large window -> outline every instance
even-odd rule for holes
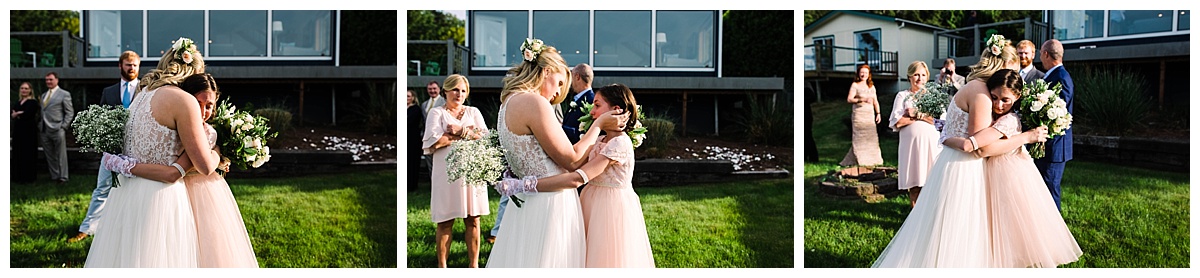
[[[130,11],[91,11],[88,18],[88,32],[91,36],[88,57],[117,58],[124,50],[132,50],[142,55],[142,11]]]
[[[146,30],[147,38],[146,52],[141,56],[160,57],[172,46],[174,41],[181,37],[189,38],[197,42],[196,47],[202,53],[206,53],[205,44],[201,43],[204,38],[204,11],[148,11],[147,16],[147,26]]]
[[[534,11],[534,17],[533,34],[535,38],[542,39],[545,43],[558,49],[568,65],[572,65],[589,62],[589,13],[585,11]]]
[[[714,34],[714,14],[710,11],[658,11],[655,40],[657,67],[714,68],[715,41]]]
[[[1190,30],[1190,10],[1181,10],[1176,13],[1178,17],[1178,30]]]
[[[651,16],[650,11],[595,11],[595,48],[594,53],[595,67],[651,67],[651,43],[654,36],[651,31]]]
[[[212,56],[259,57],[267,57],[267,11],[210,11],[210,34],[208,42],[210,49],[208,55]]]
[[[872,68],[877,70],[881,64],[881,29],[872,29],[874,30],[859,31],[854,33],[856,44],[856,48],[860,50],[855,61],[862,63],[868,63]]]
[[[271,28],[273,39],[273,56],[330,56],[331,34],[331,11],[273,11],[272,24]]]
[[[1066,40],[1090,38],[1100,37],[1104,35],[1104,21],[1105,13],[1101,10],[1088,10],[1062,11],[1053,11],[1054,38],[1061,40]]]
[[[472,41],[472,46],[475,51],[474,66],[493,67],[506,67],[523,59],[519,51],[520,45],[529,33],[528,11],[475,11],[474,15],[473,28],[474,37]]]
[[[1172,11],[1168,10],[1113,10],[1109,12],[1109,25],[1108,35],[1113,36],[1172,31]]]

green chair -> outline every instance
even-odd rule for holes
[[[10,67],[22,67],[26,64],[28,60],[25,54],[22,49],[22,43],[19,39],[12,38],[10,41]]]
[[[425,66],[424,75],[431,75],[436,76],[441,75],[441,68],[439,63],[435,61],[427,61]]]
[[[38,67],[53,67],[57,66],[57,62],[56,57],[53,53],[48,52],[44,52],[38,60]]]

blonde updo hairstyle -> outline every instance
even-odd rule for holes
[[[551,73],[563,73],[566,75],[563,83],[560,89],[560,94],[549,102],[556,105],[562,102],[568,94],[572,79],[570,70],[568,70],[567,65],[557,49],[552,46],[545,46],[544,50],[539,53],[533,61],[528,61],[523,59],[516,65],[507,71],[507,75],[503,80],[503,86],[500,98],[501,102],[507,101],[508,97],[515,93],[528,91],[538,93],[540,93],[543,82],[548,77],[546,69],[549,69]]]
[[[206,67],[201,54],[194,49],[194,44],[176,49],[174,41],[172,47],[164,53],[156,68],[143,75],[139,84],[139,90],[153,90],[163,86],[171,85],[178,86],[187,78],[195,74],[204,73]],[[189,63],[184,63],[184,56],[189,56],[193,60]]]
[[[1006,68],[1006,64],[1011,61],[1014,62],[1018,61],[1018,57],[1016,54],[1016,50],[1011,44],[1011,42],[1005,41],[1001,49],[1000,54],[994,54],[990,51],[984,50],[978,63],[969,67],[971,72],[967,79],[968,81],[977,79],[985,82],[996,72],[1002,69]]]

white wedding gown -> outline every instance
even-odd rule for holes
[[[489,256],[487,267],[546,268],[552,267],[581,268],[585,266],[586,247],[583,217],[577,191],[573,188],[560,191],[516,194],[524,202],[521,208],[510,202],[506,208],[502,226]],[[543,150],[533,135],[514,135],[505,124],[506,101],[500,108],[497,126],[500,143],[505,153],[506,160],[514,174],[519,177],[530,176],[545,177],[565,173]]]
[[[141,267],[152,268],[175,267],[196,267],[198,259],[196,226],[185,186],[182,179],[172,183],[164,183],[138,177],[128,178],[118,174],[120,186],[113,186],[107,205],[89,251],[84,267]],[[182,145],[176,131],[158,124],[151,115],[151,101],[158,90],[141,92],[130,106],[130,117],[125,128],[125,154],[135,158],[141,163],[168,165],[176,160],[174,154],[182,152]]]

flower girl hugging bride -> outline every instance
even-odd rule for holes
[[[577,171],[544,178],[526,177],[521,180],[507,179],[496,185],[501,194],[535,191],[537,183],[568,184],[590,184],[581,192],[580,199],[586,234],[586,267],[654,268],[654,261],[639,198],[632,188],[634,164],[634,144],[628,133],[638,127],[636,116],[630,116],[623,129],[608,129],[588,151],[587,162]],[[609,111],[626,111],[631,115],[638,115],[637,106],[632,91],[626,86],[619,83],[598,88],[590,114],[594,119]]]

